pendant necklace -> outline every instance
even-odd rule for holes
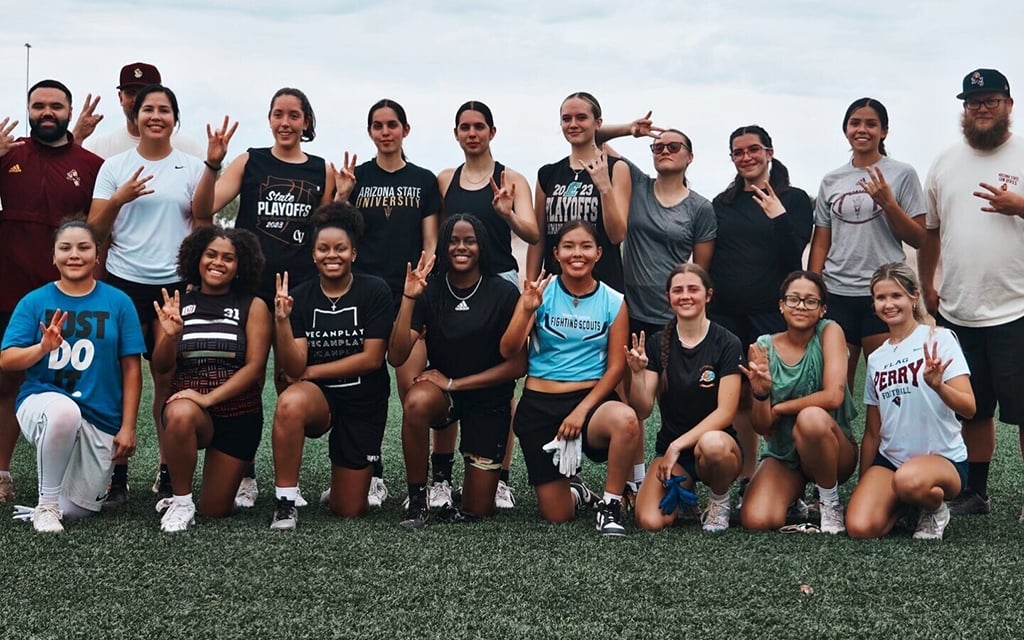
[[[341,294],[333,298],[327,294],[321,281],[320,285],[321,291],[331,305],[331,311],[337,311],[337,305],[341,298],[347,293],[350,288],[352,280],[350,280],[348,284]]]
[[[451,295],[460,302],[454,308],[455,311],[468,311],[470,308],[466,302],[466,301],[474,296],[482,282],[483,275],[481,275],[473,289],[469,294],[464,297],[460,297],[456,295],[450,283],[448,275],[446,273],[445,278],[446,284]]]

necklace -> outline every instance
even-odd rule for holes
[[[460,297],[456,295],[450,283],[448,275],[446,273],[445,278],[447,287],[451,295],[460,302],[454,308],[455,311],[468,311],[470,308],[466,301],[474,296],[482,282],[482,274],[470,293],[464,297]]]
[[[702,342],[707,335],[710,327],[710,322],[705,317],[701,322],[701,331],[699,337],[691,343],[687,342],[681,332],[681,327],[677,326],[677,337],[682,347],[690,349],[694,348]]]
[[[572,303],[574,307],[578,307],[579,303],[581,297],[586,297],[590,295],[596,291],[600,283],[595,283],[595,286],[590,290],[581,294],[577,294],[569,290],[568,288],[563,286],[566,292],[572,296]]]
[[[341,298],[347,293],[351,286],[353,277],[350,275],[349,281],[339,295],[333,298],[329,296],[323,286],[322,281],[320,283],[320,288],[323,294],[331,305],[331,311],[337,311],[337,305]]]
[[[902,336],[898,340],[894,341],[892,334],[889,340],[891,346],[892,346],[895,351],[901,343],[917,330],[919,324],[915,322],[909,331],[908,331]]]
[[[474,181],[470,176],[468,171],[464,164],[463,167],[462,176],[464,176],[467,182],[471,185],[476,186],[481,184],[488,180],[492,176],[494,172],[494,165],[492,164],[490,171],[485,173],[482,177]]]

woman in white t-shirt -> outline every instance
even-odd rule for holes
[[[968,367],[957,339],[951,331],[922,324],[924,315],[919,285],[913,272],[905,263],[889,263],[877,268],[870,282],[875,311],[889,328],[889,337],[868,359],[864,396],[867,411],[861,456],[860,481],[850,500],[845,521],[850,537],[871,538],[886,536],[897,522],[902,504],[918,508],[921,512],[914,538],[940,540],[951,517],[945,500],[958,495],[966,479],[967,453],[957,415],[969,417],[975,413],[975,400],[970,384]]]
[[[179,246],[195,227],[211,224],[213,215],[214,184],[237,124],[230,126],[226,115],[221,128],[215,131],[208,125],[207,158],[204,162],[173,147],[171,138],[179,123],[179,109],[175,93],[161,85],[150,85],[139,91],[131,114],[141,134],[138,147],[106,159],[98,174],[88,220],[102,242],[109,242],[106,264],[106,282],[128,293],[138,313],[146,345],[145,358],[149,359],[155,343],[163,332],[152,303],[163,300],[160,288],[183,291],[176,268]],[[153,416],[159,435],[162,407],[168,396],[173,372],[157,373],[151,369],[154,383]],[[159,497],[171,497],[170,479],[162,467],[157,486]],[[118,461],[114,481],[125,478],[127,471],[123,461]]]

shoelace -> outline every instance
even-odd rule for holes
[[[275,516],[275,520],[284,520],[293,518],[294,502],[290,500],[284,499],[282,500],[278,500],[277,509]]]
[[[165,513],[164,516],[168,524],[174,524],[178,525],[187,522],[191,519],[191,515],[188,512],[186,505],[172,502]]]
[[[726,503],[720,503],[713,501],[709,501],[707,506],[701,514],[701,524],[707,523],[710,520],[716,520],[722,517],[727,506]]]

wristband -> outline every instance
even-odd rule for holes
[[[411,296],[403,292],[403,297],[414,301],[418,299],[417,297]]]
[[[206,160],[204,160],[204,165],[211,170],[215,172],[219,172],[221,170],[221,166],[217,166],[213,165],[210,161]]]
[[[770,399],[770,392],[764,395],[763,396],[752,392],[752,396],[754,400],[759,401],[766,401]]]
[[[449,378],[448,385],[447,383],[446,391],[450,391],[452,387],[454,381],[453,378]]]

